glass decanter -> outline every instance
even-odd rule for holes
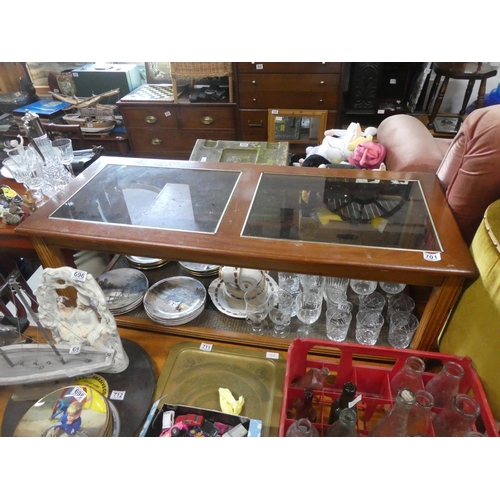
[[[326,437],[358,437],[358,433],[356,429],[357,417],[357,412],[353,409],[347,408],[343,408],[339,413],[339,417],[328,429],[326,433]]]
[[[473,398],[465,394],[456,394],[448,404],[433,420],[433,426],[436,437],[463,437],[473,430],[472,426],[475,420],[480,415],[480,407],[478,402]]]
[[[441,371],[426,383],[425,390],[432,394],[434,398],[434,405],[438,407],[444,408],[456,394],[458,394],[460,382],[464,374],[464,368],[459,364],[452,361],[448,361],[444,365]]]
[[[403,368],[395,375],[391,381],[391,391],[393,398],[397,395],[400,389],[405,388],[409,389],[414,392],[415,392],[423,388],[422,376],[425,369],[425,365],[422,359],[415,356],[409,356],[405,361]]]
[[[407,437],[408,435],[407,431],[408,417],[409,413],[414,406],[415,402],[415,394],[408,389],[402,389],[396,397],[394,405],[389,413],[375,425],[369,434],[370,437]]]
[[[299,420],[294,422],[293,422],[287,430],[286,437],[319,437],[319,433],[312,423],[307,418],[303,418]]]

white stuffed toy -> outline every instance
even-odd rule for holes
[[[313,154],[321,156],[333,164],[338,164],[349,159],[358,144],[363,142],[372,141],[377,132],[376,127],[368,127],[362,133],[359,123],[351,123],[346,130],[338,129],[332,129],[325,131],[325,137],[320,145],[306,148],[306,158]],[[298,164],[302,165],[305,160],[301,159]]]

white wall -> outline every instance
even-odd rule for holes
[[[439,113],[458,113],[461,109],[464,96],[468,81],[464,80],[456,80],[450,79],[447,90],[440,108]],[[498,72],[496,76],[487,80],[486,94],[498,86],[500,82],[500,62],[494,62],[490,63]],[[477,100],[477,95],[480,83],[478,80],[474,86],[469,103],[469,105]]]

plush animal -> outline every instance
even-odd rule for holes
[[[314,166],[318,167],[323,164],[338,164],[342,162],[346,162],[352,155],[357,146],[362,143],[372,141],[377,132],[376,127],[367,127],[363,133],[359,123],[351,123],[346,130],[340,129],[332,129],[325,131],[325,137],[320,145],[306,148],[306,158],[298,161],[300,166]]]

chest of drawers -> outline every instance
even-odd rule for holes
[[[268,135],[267,124],[268,109],[312,109],[328,111],[327,129],[340,127],[340,112],[343,76],[343,64],[334,62],[316,63],[245,63],[235,63],[239,112],[239,123],[241,139],[246,140],[267,140]]]
[[[182,159],[188,159],[197,139],[236,140],[236,105],[227,103],[203,104],[192,103],[180,104],[149,103],[146,101],[130,103],[118,103],[121,111],[130,142],[133,155],[157,158]]]

